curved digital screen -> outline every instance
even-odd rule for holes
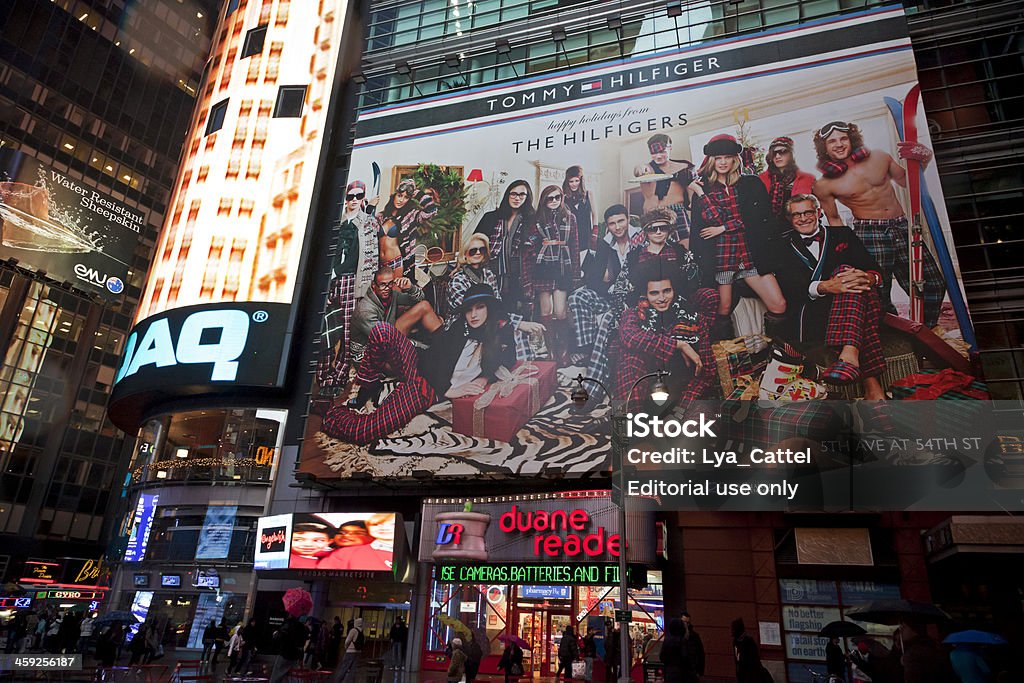
[[[252,3],[224,17],[218,29],[226,39],[217,42],[200,94],[172,198],[115,387],[109,413],[116,424],[131,432],[148,408],[172,397],[230,396],[254,387],[280,387],[290,306],[298,283],[310,213],[318,187],[318,170],[345,21],[346,3],[338,0],[284,4],[270,18],[271,4]]]
[[[270,388],[278,385],[278,373],[285,347],[289,305],[276,303],[238,302],[240,303],[203,305],[170,310],[149,318],[136,326],[128,337],[109,405],[111,415],[118,424],[134,425],[140,421],[147,407],[175,397],[215,395],[227,390]]]

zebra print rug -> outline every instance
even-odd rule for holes
[[[609,468],[610,410],[606,405],[592,412],[577,413],[569,397],[571,388],[566,374],[560,373],[560,387],[536,415],[524,425],[509,443],[463,435],[451,430],[451,403],[447,401],[433,406],[425,413],[417,416],[400,431],[369,446],[357,446],[332,438],[321,432],[315,433],[314,442],[324,457],[324,464],[341,477],[362,471],[376,477],[412,477],[414,471],[429,471],[436,477],[457,477],[476,476],[504,478],[510,475],[535,475],[543,473],[579,476]]]

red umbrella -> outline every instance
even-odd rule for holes
[[[297,617],[307,614],[313,609],[313,604],[311,596],[309,592],[300,588],[291,588],[285,594],[282,600],[286,611],[290,616]]]
[[[530,644],[522,638],[513,634],[503,634],[498,637],[498,641],[507,642],[511,642],[526,650],[530,650]]]

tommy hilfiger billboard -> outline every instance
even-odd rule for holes
[[[595,400],[577,412],[569,398],[579,374],[594,397],[628,401],[634,380],[667,369],[670,396],[681,411],[694,400],[798,399],[813,414],[824,398],[917,399],[923,387],[958,387],[935,395],[974,401],[985,395],[970,372],[966,354],[973,342],[917,82],[917,74],[902,8],[891,7],[685,48],[674,49],[361,112],[324,317],[312,412],[302,450],[301,469],[327,479],[364,471],[378,477],[518,477],[554,472],[571,478],[609,469],[609,409]],[[808,430],[799,418],[788,435],[766,417],[768,444]],[[654,379],[631,392],[635,404],[652,389]],[[774,348],[786,361],[767,359]]]

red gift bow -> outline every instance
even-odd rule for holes
[[[952,369],[946,368],[934,374],[913,374],[893,383],[893,386],[906,387],[919,386],[909,397],[903,400],[933,400],[950,391],[957,391],[971,398],[982,400],[986,400],[990,397],[983,391],[971,388],[975,378],[971,376]]]

